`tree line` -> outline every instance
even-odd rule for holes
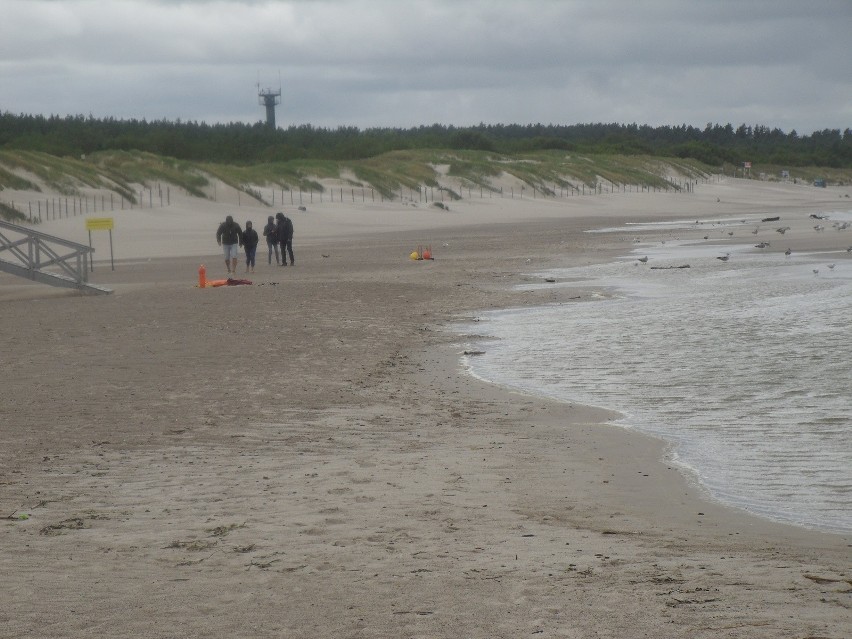
[[[543,124],[483,124],[467,127],[437,124],[408,128],[324,128],[305,124],[271,130],[263,122],[214,124],[191,121],[143,120],[68,116],[19,115],[0,112],[0,148],[39,151],[58,156],[75,156],[108,150],[143,151],[190,161],[248,164],[306,159],[339,160],[364,159],[392,151],[419,149],[479,150],[510,154],[553,149],[571,152],[693,158],[713,166],[749,162],[793,166],[852,167],[852,130],[827,129],[800,136],[794,129],[788,133],[760,125],[707,124],[703,129],[689,125],[665,126],[607,123],[563,125]]]

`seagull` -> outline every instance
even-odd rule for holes
[[[645,256],[644,257],[638,258],[638,261],[643,263],[647,263],[649,257]]]
[[[768,247],[770,244],[767,242],[761,242],[754,247],[758,248],[762,249]]]
[[[789,257],[790,256],[792,252],[790,248],[789,248],[785,251],[785,255]]]
[[[817,225],[813,227],[817,232],[819,232],[823,231],[825,227],[821,225]]]
[[[851,246],[846,249],[847,254],[848,253],[852,253],[852,246]]]
[[[733,231],[729,231],[728,234],[729,236],[733,236],[734,234],[734,232]]]
[[[812,269],[813,273],[816,275],[820,274],[819,273],[819,269]]]
[[[731,253],[727,253],[723,256],[720,256],[716,257],[716,259],[726,262],[729,260],[730,254]]]
[[[833,270],[835,268],[836,264],[834,263],[827,265],[830,270]]]
[[[790,230],[790,227],[782,227],[777,229],[776,230],[776,231],[783,235],[788,230]]]
[[[704,241],[705,240],[707,240],[710,238],[708,237],[710,236],[707,235],[703,236]]]
[[[758,234],[759,230],[759,226],[752,231],[752,234]]]

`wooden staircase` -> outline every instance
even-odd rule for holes
[[[93,248],[61,238],[36,231],[30,228],[0,220],[0,270],[15,275],[50,285],[76,289],[85,294],[110,294],[113,290],[87,282]]]

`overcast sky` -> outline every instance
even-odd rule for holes
[[[276,113],[278,125],[409,127],[437,123],[446,125],[615,122],[657,125],[760,124],[805,134],[825,128],[852,129],[852,0],[46,0],[0,0],[0,112],[216,122],[257,122],[265,119],[265,110],[258,102],[258,86],[283,91]]]

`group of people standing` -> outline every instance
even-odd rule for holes
[[[217,242],[223,249],[227,271],[229,275],[236,274],[239,247],[244,248],[246,260],[246,273],[254,273],[257,247],[259,242],[259,237],[257,233],[252,227],[252,222],[247,220],[245,231],[234,221],[233,216],[227,215],[225,221],[219,225],[216,235]],[[271,266],[273,253],[275,256],[276,264],[286,266],[289,254],[290,264],[294,266],[294,257],[292,243],[294,229],[292,220],[284,215],[283,212],[278,212],[275,217],[269,215],[268,222],[263,229],[263,235],[266,239],[268,250],[268,262]]]

